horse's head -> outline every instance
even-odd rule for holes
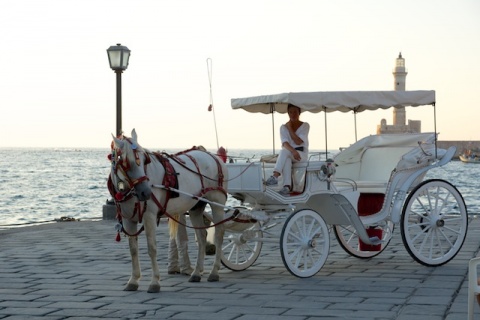
[[[135,195],[141,202],[149,199],[151,195],[151,188],[148,182],[148,178],[146,174],[146,166],[150,161],[148,153],[138,144],[135,129],[132,129],[132,138],[123,137],[121,140],[113,136],[112,153],[110,157],[111,163],[111,177],[113,186],[116,192],[115,196],[116,200],[120,201],[131,195]]]

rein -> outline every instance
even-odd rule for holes
[[[179,221],[167,212],[165,210],[164,214],[166,217],[174,221],[180,225],[184,226],[188,228],[200,230],[208,229],[214,227],[215,227],[229,221],[234,220],[235,220],[239,213],[240,213],[238,209],[235,209],[234,214],[233,212],[232,216],[226,218],[218,222],[208,226],[202,227],[198,227],[190,226]],[[152,193],[152,200],[158,205],[156,206],[161,206],[161,205],[156,197]],[[159,217],[156,218],[159,219]]]
[[[176,155],[170,155],[165,153],[161,153],[163,154],[174,161],[185,169],[193,173],[201,175],[204,178],[209,180],[214,181],[214,179],[204,175],[199,172],[194,171],[194,170],[187,167],[183,161],[176,156],[184,154],[189,157],[191,157],[186,153],[189,151],[194,150],[205,151],[201,149],[195,147],[178,153],[174,154]],[[227,180],[222,180],[227,182],[228,182],[233,180],[239,177],[244,173],[250,168],[250,166],[254,165],[254,162],[252,162],[247,166],[237,175],[233,177],[231,177]],[[216,159],[211,153],[207,152],[210,155]],[[219,162],[217,160],[217,165],[219,166]],[[223,173],[222,175],[222,179],[223,179]],[[219,172],[221,172],[220,170],[219,168]],[[194,161],[193,158],[192,161]],[[198,166],[197,169],[198,171]]]
[[[120,204],[116,203],[117,214],[116,215],[118,222],[115,228],[117,232],[116,241],[119,242],[120,240],[120,232],[123,232],[126,236],[131,237],[136,237],[144,231],[144,225],[141,226],[141,227],[136,233],[132,234],[128,233],[123,226],[123,222],[121,213]],[[147,205],[147,202],[144,202],[144,209],[140,212],[141,202],[137,200],[134,207],[134,211],[132,215],[132,218],[136,215],[138,214],[138,218],[140,223],[141,223],[143,218],[143,214],[145,213]]]

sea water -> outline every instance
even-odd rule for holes
[[[111,197],[107,189],[107,180],[110,169],[110,163],[107,158],[109,149],[50,149],[0,148],[0,228],[23,226],[33,224],[53,222],[63,217],[84,220],[93,219],[102,219],[102,207]],[[476,178],[480,173],[480,164],[469,164],[458,161],[452,161],[443,167],[430,170],[424,179],[444,179],[455,185],[464,197],[469,214],[480,214],[480,199],[478,195],[480,180]],[[272,150],[238,150],[232,149],[228,151],[229,156],[239,157],[239,162],[247,159],[256,159],[265,154],[271,154]],[[175,152],[180,150],[164,150],[168,152]]]

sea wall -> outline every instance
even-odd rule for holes
[[[454,156],[454,158],[458,159],[459,154],[463,153],[465,150],[472,149],[480,149],[480,141],[471,141],[473,140],[465,141],[439,141],[441,140],[437,141],[437,145],[438,147],[443,149],[447,149],[451,146],[455,146],[457,148],[456,153]]]

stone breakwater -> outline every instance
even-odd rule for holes
[[[451,146],[455,146],[457,148],[456,152],[454,156],[455,159],[458,159],[459,155],[465,151],[465,150],[472,149],[480,149],[480,141],[472,141],[474,140],[466,141],[440,141],[440,140],[436,143],[438,143],[438,147],[443,149],[447,149]]]

